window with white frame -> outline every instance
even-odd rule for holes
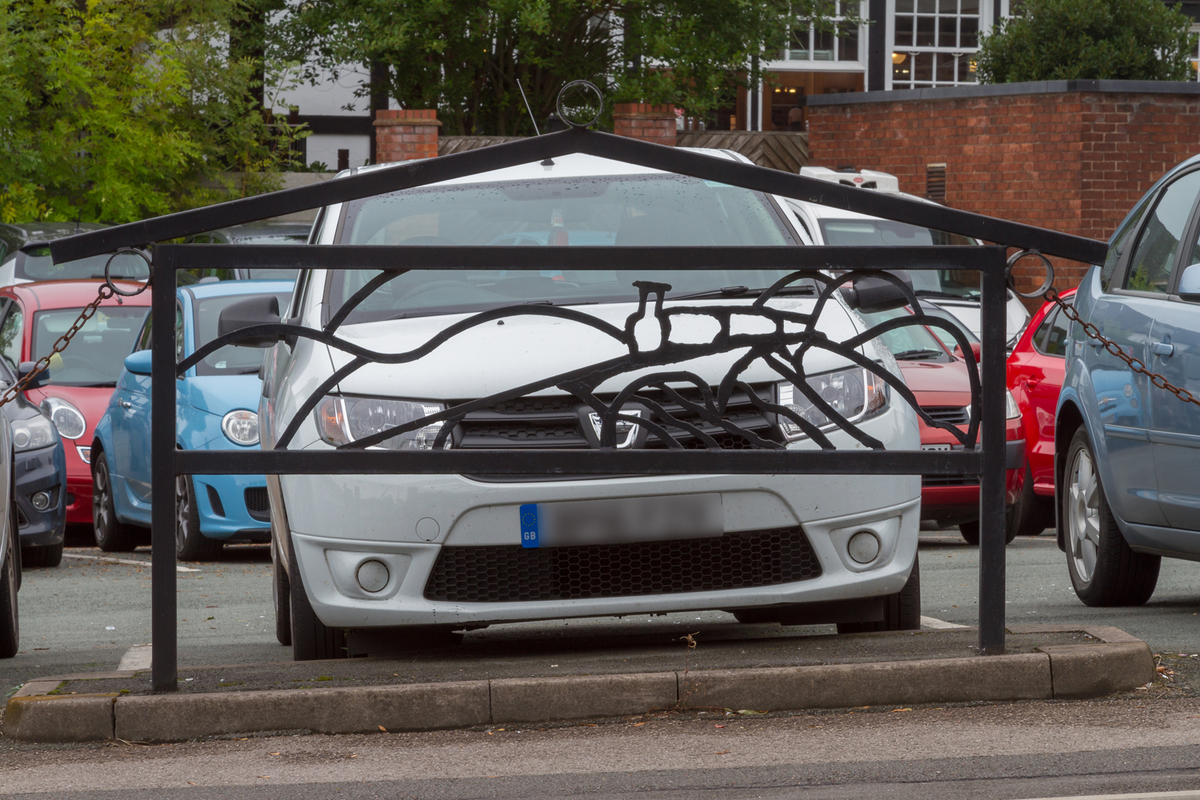
[[[975,64],[981,18],[981,0],[895,0],[892,89],[911,89],[976,83]]]
[[[1200,80],[1200,40],[1197,45],[1193,50],[1192,56],[1190,60],[1193,72],[1188,77],[1189,80]],[[1200,33],[1200,25],[1192,25],[1189,31],[1194,34]]]
[[[859,24],[846,23],[844,14],[848,10],[856,14],[860,4],[856,2],[844,2],[840,0],[831,4],[831,20],[833,27],[816,28],[807,20],[799,20],[790,32],[788,45],[780,55],[782,61],[859,61]]]

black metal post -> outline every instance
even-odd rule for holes
[[[157,693],[177,691],[177,611],[176,566],[174,535],[175,498],[175,430],[176,406],[175,309],[176,273],[169,248],[156,250],[153,266],[152,310],[152,386],[151,391],[152,525],[152,689]]]
[[[1006,447],[1005,443],[1006,337],[1006,285],[1004,252],[998,248],[989,248],[984,255],[985,267],[981,275],[982,292],[981,305],[982,350],[981,359],[981,419],[982,473],[980,477],[979,645],[982,654],[1002,654],[1005,649],[1005,487]]]

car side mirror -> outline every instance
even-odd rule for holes
[[[132,374],[143,375],[147,376],[151,375],[152,355],[152,350],[136,351],[125,358],[124,363],[125,369]]]
[[[841,287],[841,293],[849,306],[864,313],[873,313],[900,308],[909,304],[912,290],[912,282],[907,270],[888,270],[888,274],[897,279],[906,287],[907,293],[899,286],[883,277],[870,275],[856,278],[849,287]]]
[[[49,370],[47,369],[42,371],[29,382],[25,387],[26,390],[39,388],[44,385],[49,381]],[[18,378],[21,379],[33,371],[36,362],[28,361],[20,363],[18,367]]]
[[[245,299],[227,306],[219,316],[217,329],[218,337],[252,326],[267,324],[279,324],[280,316],[278,298],[273,295],[262,295]],[[234,342],[234,346],[264,348],[271,347],[282,338],[279,334],[256,336]]]
[[[981,363],[981,358],[982,346],[980,342],[970,342],[969,345],[975,361],[977,363]],[[961,345],[956,345],[953,352],[955,356],[962,360],[966,360],[964,351],[962,349]]]
[[[1177,293],[1181,299],[1191,302],[1200,302],[1200,263],[1189,265],[1185,268],[1181,276]]]

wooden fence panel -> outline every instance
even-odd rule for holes
[[[695,147],[729,149],[741,153],[758,165],[795,173],[809,161],[807,135],[801,132],[695,131],[686,131],[677,133],[677,145],[683,147]]]
[[[476,149],[517,140],[525,137],[489,136],[444,136],[439,138],[438,145],[438,155],[442,156],[464,151]]]

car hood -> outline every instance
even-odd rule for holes
[[[183,381],[182,391],[187,402],[195,409],[217,415],[223,415],[232,410],[241,409],[257,411],[262,384],[260,378],[255,374],[248,375],[202,376],[189,377]]]
[[[344,393],[435,400],[460,400],[486,396],[532,384],[590,365],[629,355],[629,349],[610,335],[578,321],[531,314],[490,321],[453,336],[420,359],[408,364],[369,364],[341,382],[338,390]],[[469,319],[471,315],[441,315],[419,318],[344,326],[338,334],[350,343],[381,352],[402,353],[421,346],[453,324]],[[623,372],[596,387],[601,393],[616,392],[637,377],[664,371],[689,370],[711,384],[719,382],[744,350],[735,350],[673,364]],[[720,330],[716,318],[703,313],[672,317],[671,343],[709,343]],[[690,301],[688,308],[709,309],[737,305],[749,313],[733,315],[732,333],[769,333],[772,329],[762,317],[750,313],[750,301],[743,303]],[[849,339],[859,331],[842,305],[830,301],[822,314],[820,329],[834,341]],[[634,303],[574,307],[592,318],[623,329],[627,318],[638,311]],[[813,374],[848,366],[848,360],[827,350],[813,349],[805,357],[805,371]],[[634,327],[641,352],[652,352],[659,344],[657,321],[650,317]],[[780,381],[779,375],[759,361],[741,375],[748,383]],[[772,302],[772,308],[807,313],[815,306],[812,299],[781,298]],[[347,364],[353,358],[340,350],[328,348],[335,369]],[[554,394],[562,391],[549,386],[539,393]]]
[[[964,362],[958,360],[947,363],[916,361],[899,361],[898,363],[906,383],[922,405],[953,405],[966,406],[970,404],[970,388],[968,368]]]

